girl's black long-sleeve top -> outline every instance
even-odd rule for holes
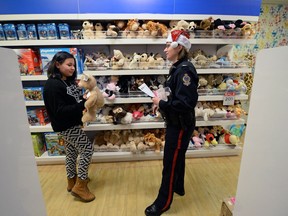
[[[56,132],[64,131],[73,126],[79,125],[83,124],[81,120],[85,101],[82,97],[81,90],[77,86],[75,82],[71,82],[62,80],[58,78],[50,78],[46,81],[43,92],[44,102],[53,130]]]

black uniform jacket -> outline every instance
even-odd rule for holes
[[[174,63],[171,68],[165,86],[170,88],[171,92],[171,95],[167,101],[160,100],[159,105],[160,110],[165,120],[169,125],[169,123],[179,124],[179,118],[182,118],[186,123],[191,121],[195,121],[195,112],[194,110],[198,100],[198,95],[197,91],[198,83],[198,76],[195,68],[192,63],[185,59],[181,59]]]

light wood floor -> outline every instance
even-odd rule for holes
[[[52,165],[38,166],[39,176],[44,198],[46,204],[47,216],[143,216],[145,208],[153,202],[156,197],[160,185],[162,166],[162,160],[156,161],[125,162],[109,163],[95,163],[91,164],[89,174],[91,181],[89,185],[90,190],[96,195],[96,199],[89,203],[83,203],[75,199],[71,194],[66,191],[66,174],[64,165]],[[231,196],[235,196],[237,185],[241,156],[234,156],[230,157],[200,158],[194,158],[186,159],[186,171],[185,184],[186,194],[183,198],[174,194],[174,200],[169,211],[162,215],[173,216],[219,216],[221,207],[222,199]]]

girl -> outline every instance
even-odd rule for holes
[[[43,92],[44,102],[53,130],[64,138],[66,146],[66,168],[68,184],[67,189],[74,196],[85,202],[89,202],[95,199],[95,196],[88,189],[87,184],[89,180],[88,175],[88,168],[90,164],[93,153],[93,145],[82,129],[82,124],[81,120],[86,96],[81,96],[81,90],[77,87],[76,80],[77,74],[75,57],[71,53],[61,51],[55,54],[48,68],[48,79],[45,84]],[[76,170],[78,154],[79,156],[78,172]]]

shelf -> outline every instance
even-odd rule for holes
[[[162,122],[145,122],[133,123],[125,125],[121,124],[116,125],[112,124],[108,124],[92,123],[88,125],[84,126],[84,131],[92,131],[111,130],[116,130],[135,129],[146,129],[165,128],[165,123],[161,121]],[[196,121],[196,126],[213,126],[220,125],[225,126],[233,124],[241,124],[245,123],[245,119],[238,119],[234,120],[230,120],[200,121]]]
[[[206,121],[196,121],[196,125],[197,127],[208,126],[215,126],[219,125],[224,126],[228,126],[234,124],[244,124],[245,122],[245,120],[243,119],[230,120],[226,119],[228,120],[222,120]]]
[[[157,45],[165,45],[166,39],[153,38],[143,39],[136,39],[130,38],[128,39],[92,39],[88,40],[80,39],[46,40],[10,40],[0,41],[0,45],[4,47],[11,47],[15,46],[17,47],[22,46],[20,47],[27,46],[51,46],[82,45],[145,45],[150,44]],[[257,40],[253,39],[238,39],[216,38],[218,39],[212,38],[202,38],[200,39],[191,39],[191,44],[226,44],[255,44]]]
[[[47,80],[47,75],[33,75],[29,76],[21,76],[21,81],[43,81]]]
[[[130,152],[94,152],[92,158],[92,162],[109,162],[128,161],[151,160],[158,160],[163,158],[163,152],[157,153],[152,151],[148,151],[144,153],[138,153],[134,154]],[[186,158],[207,157],[226,156],[236,156],[241,154],[242,148],[239,146],[232,148],[224,144],[220,144],[215,147],[208,149],[191,150],[187,150]],[[48,156],[47,151],[40,157],[35,157],[37,165],[56,164],[65,164],[65,156]]]
[[[48,124],[44,126],[29,126],[30,130],[30,132],[33,132],[31,133],[36,132],[53,132],[53,130],[51,124]]]
[[[129,97],[125,98],[115,97],[117,98],[113,101],[107,101],[109,100],[105,99],[105,104],[120,104],[139,103],[152,103],[152,101],[150,97]],[[198,101],[219,101],[223,100],[224,95],[211,95],[207,96],[199,96]],[[26,106],[44,106],[44,101],[25,101]],[[248,100],[248,95],[236,95],[235,98],[235,100]]]
[[[149,129],[164,128],[164,122],[160,121],[162,122],[145,122],[133,123],[125,125],[121,124],[113,125],[115,124],[100,124],[92,123],[87,126],[84,126],[84,131],[91,131],[110,130],[117,130],[136,129]]]
[[[169,71],[169,69],[156,69],[142,70],[138,69],[140,70],[97,70],[93,71],[87,70],[83,71],[83,73],[88,74],[95,76],[101,76],[120,75],[140,75],[138,74],[145,75],[168,75]],[[208,68],[206,69],[196,69],[198,74],[220,74],[241,73],[251,73],[253,69],[249,68],[222,68],[216,69],[212,68]],[[24,81],[43,81],[47,80],[47,75],[32,75],[30,76],[21,76],[21,80]],[[80,79],[81,75],[80,73],[77,78]]]
[[[26,106],[44,106],[44,101],[25,101]]]
[[[244,73],[251,73],[252,71],[252,69],[250,68],[209,68],[203,69],[199,68],[197,69],[196,69],[198,74],[221,74]]]
[[[223,97],[225,96],[221,95],[211,95],[207,96],[199,96],[198,101],[219,101],[223,100]],[[248,100],[248,95],[242,94],[244,95],[237,95],[235,96],[235,100]]]
[[[169,69],[158,69],[140,70],[126,70],[122,69],[124,70],[97,70],[93,71],[91,70],[87,70],[83,71],[83,73],[88,74],[95,76],[102,76],[119,75],[168,75],[169,71]]]

